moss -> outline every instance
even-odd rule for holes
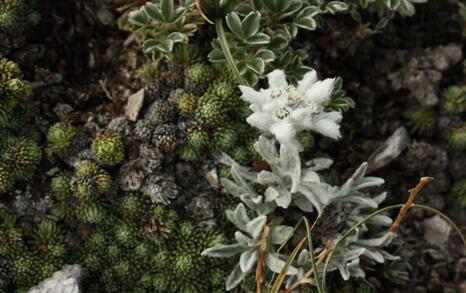
[[[134,218],[140,215],[144,214],[143,207],[144,205],[142,200],[141,197],[136,194],[129,194],[124,196],[121,200],[120,206],[120,210],[122,214],[125,218]]]
[[[436,120],[434,112],[421,106],[417,106],[419,107],[414,107],[408,110],[405,115],[408,119],[408,123],[412,130],[417,133],[422,134],[431,135],[436,125]]]
[[[442,106],[445,112],[454,114],[464,112],[466,109],[466,92],[462,87],[458,86],[450,86],[444,91],[443,96]]]
[[[122,138],[118,133],[112,132],[107,132],[96,137],[92,143],[92,147],[93,151],[99,159],[103,162],[107,164],[113,165],[118,164],[122,162],[124,158],[124,146]]]
[[[63,153],[69,150],[73,142],[73,140],[76,136],[76,128],[67,123],[58,122],[51,127],[50,126],[47,136],[48,145],[53,152],[59,153]]]
[[[188,129],[187,140],[188,143],[197,150],[201,150],[203,147],[207,145],[208,141],[208,135],[201,127],[195,126]]]
[[[448,142],[451,147],[458,150],[465,150],[466,148],[466,126],[462,126],[451,131],[449,135]]]
[[[236,140],[236,133],[233,127],[228,125],[227,126],[221,127],[220,127],[214,132],[212,141],[212,145],[215,150],[220,150],[225,151],[232,148],[235,144]]]
[[[179,155],[182,160],[189,161],[194,161],[198,159],[199,157],[199,153],[197,149],[191,145],[189,144],[184,144],[180,147],[179,151]]]
[[[465,179],[463,180],[462,180],[455,182],[452,188],[452,194],[454,197],[456,202],[458,202],[463,208],[466,207],[466,179]]]

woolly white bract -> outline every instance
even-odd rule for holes
[[[341,113],[336,111],[327,112],[325,109],[330,100],[334,85],[334,79],[326,79],[322,81],[318,80],[316,71],[312,70],[306,74],[297,86],[287,84],[285,73],[281,70],[275,70],[267,75],[269,84],[269,88],[258,91],[246,86],[240,86],[243,99],[251,104],[250,107],[253,112],[246,120],[249,124],[263,131],[269,132],[273,134],[281,144],[294,147],[299,150],[303,149],[297,138],[297,134],[301,131],[306,130],[312,130],[330,138],[337,139],[341,136],[339,128],[342,117]]]

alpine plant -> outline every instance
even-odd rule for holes
[[[333,139],[340,139],[341,112],[327,110],[334,88],[335,79],[319,80],[315,70],[310,71],[295,85],[289,84],[283,71],[275,70],[268,74],[269,88],[257,91],[250,87],[240,86],[243,100],[248,101],[253,112],[246,121],[263,132],[254,146],[256,150],[267,163],[268,168],[257,172],[248,167],[242,166],[226,154],[222,155],[220,162],[231,167],[231,179],[222,178],[221,182],[226,191],[241,201],[234,210],[226,211],[226,217],[239,229],[234,235],[235,243],[214,246],[203,251],[203,255],[213,257],[231,257],[239,255],[239,261],[227,279],[226,289],[231,290],[240,284],[257,267],[259,261],[263,261],[267,270],[279,274],[283,269],[289,256],[276,250],[293,236],[294,227],[280,224],[277,208],[286,209],[297,208],[306,214],[315,213],[322,218],[332,209],[337,208],[344,211],[344,216],[333,219],[332,225],[339,227],[338,231],[328,243],[321,243],[315,247],[314,256],[322,251],[326,245],[334,243],[340,239],[343,233],[375,209],[384,201],[386,193],[372,195],[367,189],[382,185],[385,181],[379,177],[366,177],[367,163],[363,163],[343,185],[337,186],[326,183],[319,172],[329,168],[333,161],[327,158],[315,158],[305,164],[301,163],[300,152],[304,149],[298,139],[298,134],[303,131],[312,131]],[[394,237],[392,233],[385,233],[386,227],[391,225],[392,220],[384,215],[378,215],[359,227],[354,235],[345,239],[334,252],[327,271],[339,271],[344,280],[354,277],[365,277],[365,269],[368,265],[398,259],[384,250]],[[302,277],[311,267],[309,250],[303,249],[300,254],[287,270],[287,287]],[[363,263],[359,260],[363,256],[370,260]],[[320,264],[317,269],[322,272],[324,266]]]

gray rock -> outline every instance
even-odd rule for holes
[[[46,279],[36,286],[30,289],[27,293],[81,293],[80,287],[81,267],[80,265],[65,265],[61,270],[54,273],[51,277]]]
[[[124,108],[125,114],[127,118],[131,121],[136,121],[143,104],[144,100],[144,89],[140,89],[139,91],[133,94],[128,97],[127,103]]]
[[[411,93],[423,106],[428,107],[434,106],[439,103],[438,90],[439,83],[442,78],[442,73],[446,71],[452,66],[462,60],[462,53],[461,46],[457,44],[452,44],[445,46],[439,46],[434,48],[430,48],[420,51],[418,50],[413,52],[411,57],[407,63],[403,68],[388,75],[393,87],[397,90],[404,89],[408,89]]]
[[[446,250],[446,244],[449,238],[452,229],[448,222],[444,220],[438,215],[427,219],[423,222],[425,230],[424,234],[424,238],[429,244],[434,245],[442,249]]]
[[[370,156],[368,160],[368,173],[372,172],[381,168],[387,165],[399,156],[402,152],[410,143],[410,138],[408,133],[406,129],[402,126],[395,130],[393,134],[385,141],[385,143],[375,150]]]

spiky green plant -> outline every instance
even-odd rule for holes
[[[95,163],[88,161],[86,161],[79,165],[72,179],[71,184],[71,188],[74,194],[79,200],[84,201],[95,198],[104,193],[110,188],[111,182],[111,178],[109,174]]]
[[[59,153],[63,153],[69,150],[71,146],[76,135],[76,128],[71,125],[71,124],[63,122],[58,122],[49,128],[47,136],[48,145],[53,152]]]
[[[466,90],[463,88],[459,86],[450,86],[444,91],[443,96],[442,106],[444,110],[448,113],[452,113],[452,114],[464,112],[466,109]]]
[[[448,142],[452,148],[459,150],[465,150],[466,148],[466,126],[462,126],[454,129],[450,132],[448,139]]]
[[[2,152],[0,155],[0,160],[9,168],[16,179],[30,178],[40,162],[42,157],[42,152],[37,143],[30,139],[26,138],[11,137],[7,139],[4,143],[2,147]]]
[[[432,133],[435,127],[436,123],[435,113],[431,110],[421,106],[417,106],[410,109],[405,113],[406,118],[407,116],[409,126],[411,127],[413,131],[420,134],[424,134],[428,135]]]
[[[114,165],[122,162],[124,158],[124,146],[122,138],[118,133],[112,132],[108,132],[97,136],[94,140],[92,144],[92,148],[97,157],[102,161],[107,164]]]

